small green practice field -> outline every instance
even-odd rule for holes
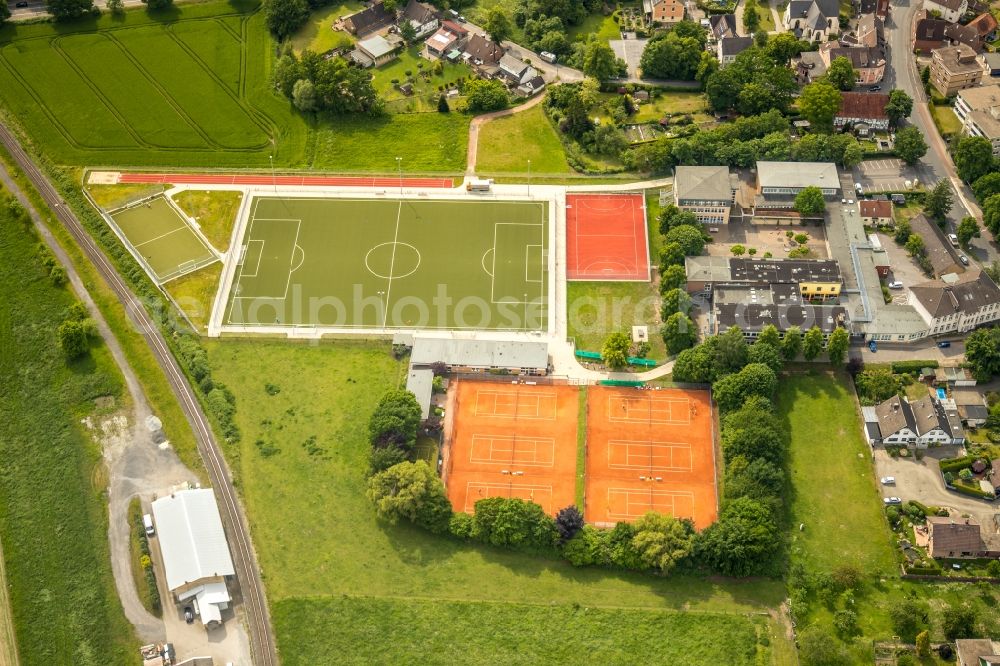
[[[347,47],[353,44],[354,40],[347,32],[340,30],[333,30],[333,25],[338,18],[350,15],[362,9],[364,4],[355,0],[347,0],[317,10],[311,13],[309,20],[290,38],[291,45],[297,54],[307,49],[321,54],[334,49]]]
[[[148,201],[110,214],[128,242],[154,273],[154,278],[161,283],[216,261],[217,257],[201,238],[162,195]]]
[[[509,173],[525,174],[530,170],[533,176],[569,173],[573,172],[566,160],[563,147],[555,130],[539,105],[518,113],[488,121],[479,129],[476,170],[482,174]]]
[[[567,285],[567,313],[568,335],[575,340],[576,349],[600,352],[605,339],[613,332],[624,330],[631,334],[631,327],[635,325],[648,325],[650,350],[648,358],[662,360],[667,357],[665,345],[660,334],[660,309],[662,300],[650,282],[621,282],[569,281]]]
[[[226,456],[239,483],[264,573],[282,660],[291,666],[331,663],[406,663],[418,658],[425,663],[582,663],[590,653],[601,655],[600,663],[624,663],[639,653],[647,663],[699,665],[754,663],[745,655],[765,649],[765,635],[775,655],[785,640],[781,631],[759,625],[758,615],[780,604],[786,593],[783,583],[761,579],[740,581],[677,575],[664,577],[573,566],[559,559],[473,545],[402,524],[394,526],[379,522],[365,494],[368,443],[367,422],[382,392],[405,381],[407,362],[393,359],[389,344],[364,344],[344,341],[296,344],[272,339],[205,340],[213,378],[234,391],[241,441],[224,443]],[[765,655],[757,664],[774,663]],[[731,645],[718,636],[732,636]]]
[[[802,563],[809,572],[829,572],[841,565],[852,565],[870,575],[891,574],[895,568],[889,529],[882,512],[882,503],[876,486],[869,448],[861,436],[860,416],[855,406],[850,378],[846,374],[809,371],[805,374],[789,373],[781,382],[778,399],[779,414],[786,420],[790,435],[790,474],[793,491],[789,499],[792,525],[791,558],[793,563]]]
[[[259,197],[252,202],[225,317],[224,325],[540,330],[547,326],[548,288],[548,206],[545,202],[399,200]]]

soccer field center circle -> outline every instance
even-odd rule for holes
[[[417,271],[421,262],[421,254],[413,245],[403,242],[393,241],[379,244],[369,250],[365,257],[365,267],[376,277],[382,279],[399,279],[408,277]]]

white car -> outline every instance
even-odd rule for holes
[[[882,477],[880,480],[881,484],[886,485],[894,485],[895,483],[895,478],[891,476],[885,476],[887,477]]]
[[[898,281],[891,281],[887,286],[891,289],[902,289],[904,284]]]
[[[540,58],[550,63],[556,63],[558,56],[550,52],[545,51],[541,51],[539,54]]]
[[[885,497],[883,500],[885,505],[902,505],[902,499],[898,497]]]

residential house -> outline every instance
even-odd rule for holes
[[[913,36],[914,50],[924,55],[942,47],[964,44],[977,52],[981,51],[983,41],[975,27],[948,22],[943,19],[923,17],[917,20],[914,26]]]
[[[834,118],[834,127],[839,128],[847,128],[863,123],[871,129],[886,130],[889,126],[889,120],[886,109],[889,99],[888,94],[859,92],[842,92],[840,106]]]
[[[885,226],[891,226],[893,223],[893,207],[891,201],[885,200],[872,200],[864,199],[859,201],[859,210],[862,223],[866,226],[872,226],[876,227]]]
[[[983,67],[978,59],[975,50],[964,44],[940,48],[932,51],[932,61],[930,67],[932,85],[945,97],[949,97],[961,90],[979,85],[983,74]]]
[[[483,35],[476,33],[471,36],[465,45],[462,57],[473,69],[483,76],[491,78],[498,74],[500,61],[506,52],[504,48]]]
[[[858,3],[858,15],[861,16],[868,14],[873,14],[885,21],[890,13],[890,4],[889,0],[861,0]]]
[[[955,402],[957,411],[962,421],[967,427],[978,428],[984,425],[989,415],[989,409],[984,395],[979,391],[972,388],[956,388],[951,391],[950,399]]]
[[[987,639],[959,639],[955,641],[958,658],[957,666],[1000,666],[1000,642]]]
[[[963,130],[970,135],[986,138],[991,142],[994,156],[1000,157],[1000,85],[994,84],[958,91],[954,106],[954,112],[963,125]]]
[[[1000,52],[986,52],[981,55],[981,59],[984,64],[984,74],[991,77],[1000,77]]]
[[[718,61],[722,68],[734,61],[739,54],[754,45],[754,39],[751,37],[740,37],[725,37],[718,41],[716,48]]]
[[[800,53],[799,57],[792,59],[792,66],[796,74],[796,79],[798,83],[804,85],[820,79],[826,74],[828,65],[819,51],[808,51]]]
[[[887,446],[914,446],[924,448],[931,446],[957,444],[951,432],[951,427],[940,403],[929,396],[912,402],[896,395],[875,407],[878,427],[878,436],[870,442]],[[964,443],[964,432],[960,440]]]
[[[395,13],[386,9],[383,3],[379,0],[368,7],[344,19],[345,28],[352,34],[360,38],[383,29],[395,23],[396,17]]]
[[[976,29],[980,40],[981,45],[995,38],[997,34],[998,22],[991,12],[984,12],[969,22],[968,27],[972,27]]]
[[[536,70],[522,60],[508,53],[504,53],[498,63],[497,78],[502,80],[511,87],[515,87],[521,84],[523,79],[531,78],[537,74]]]
[[[683,0],[643,0],[643,9],[647,23],[654,25],[665,26],[672,26],[682,21],[685,15],[685,6]]]
[[[874,14],[864,14],[859,19],[855,31],[852,33],[853,37],[852,41],[859,46],[872,47],[883,47],[885,43],[884,20]]]
[[[375,35],[357,42],[355,49],[350,54],[351,59],[363,67],[375,67],[380,66],[396,58],[397,52],[402,44],[402,40],[396,35],[390,35],[386,37]]]
[[[526,97],[530,97],[542,91],[545,87],[546,83],[542,76],[536,73],[536,75],[523,81],[516,87],[516,91],[520,94]]]
[[[709,31],[711,40],[718,42],[724,38],[740,36],[738,29],[736,17],[734,14],[716,14],[709,17]]]
[[[935,13],[941,18],[952,23],[958,23],[963,17],[968,9],[968,0],[924,0],[923,6],[928,15],[934,15]]]
[[[931,557],[952,559],[996,557],[984,540],[979,523],[973,517],[963,518],[929,516],[926,520],[928,531],[928,550]]]
[[[765,198],[778,200],[783,199],[793,199],[802,189],[812,186],[818,187],[827,199],[839,198],[841,191],[840,182],[835,163],[829,162],[769,162],[761,161],[756,163],[757,171],[757,192]]]
[[[417,39],[421,39],[435,32],[440,27],[440,22],[437,10],[431,5],[420,2],[417,0],[409,0],[400,17],[399,22],[400,25],[407,21],[414,29]]]
[[[839,34],[839,12],[840,6],[838,0],[791,0],[786,7],[782,18],[784,30],[792,32],[797,38],[809,41],[825,42],[832,34]]]
[[[694,213],[700,222],[711,226],[728,224],[734,197],[733,178],[727,166],[677,166],[675,173],[673,191],[675,204],[678,208]]]
[[[453,60],[460,56],[462,48],[468,36],[468,30],[452,21],[443,21],[439,28],[425,43],[426,52],[429,56],[437,58],[447,58]]]
[[[982,325],[1000,320],[1000,290],[987,273],[977,270],[968,272],[952,283],[940,281],[929,282],[910,287],[911,303],[928,325],[930,336],[954,332],[964,333]]]
[[[828,42],[820,47],[819,53],[828,69],[833,60],[840,57],[844,57],[849,60],[855,71],[857,83],[864,85],[873,85],[881,82],[884,76],[887,62],[884,47],[868,47],[864,46],[846,47],[839,46],[836,42]]]

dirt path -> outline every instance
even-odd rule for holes
[[[0,164],[0,179],[28,211],[42,239],[50,248],[67,271],[74,293],[87,307],[106,345],[122,372],[132,402],[130,413],[111,418],[94,425],[92,433],[102,442],[104,457],[109,469],[109,542],[113,576],[126,616],[143,640],[152,641],[163,640],[166,636],[163,622],[147,612],[140,601],[132,579],[127,514],[128,501],[136,494],[155,492],[172,483],[196,480],[196,476],[183,466],[171,448],[159,448],[146,424],[152,411],[139,382],[116,338],[86,289],[70,258],[45,226],[38,212],[10,176],[4,167]]]
[[[470,123],[467,153],[467,174],[474,175],[477,159],[479,131],[480,127],[487,122],[494,119],[509,116],[533,107],[541,103],[545,96],[543,92],[521,105],[503,110],[487,113],[474,117]]]

